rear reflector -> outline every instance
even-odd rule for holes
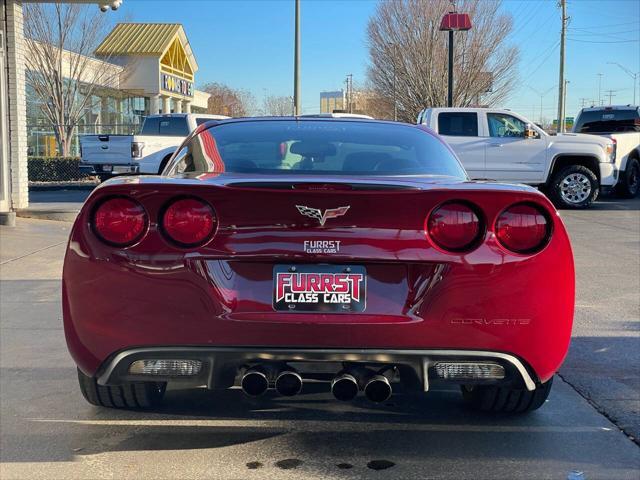
[[[465,203],[457,202],[450,202],[442,205],[436,209],[429,215],[426,226],[426,231],[433,242],[439,247],[448,251],[459,252],[468,250],[475,246],[478,242],[482,233],[482,226],[478,215],[473,208]]]
[[[540,250],[548,243],[551,233],[551,225],[547,216],[540,207],[530,204],[516,204],[503,211],[498,217],[495,224],[495,234],[499,242],[507,249],[517,253],[534,253]]]
[[[435,365],[435,373],[438,378],[447,379],[503,379],[505,376],[505,370],[501,365],[493,363],[452,362],[440,362]]]
[[[194,198],[183,198],[175,201],[166,208],[162,217],[161,225],[164,233],[171,241],[182,247],[195,247],[203,244],[211,238],[214,232],[217,221],[212,207],[204,201]]]
[[[198,360],[160,359],[154,359],[150,360],[139,360],[135,361],[129,366],[129,374],[150,375],[173,376],[191,376],[199,374],[202,369],[202,362]]]
[[[148,217],[143,207],[139,203],[132,199],[125,197],[113,197],[100,203],[93,213],[91,225],[95,234],[104,242],[111,245],[121,247],[125,247],[133,244],[140,240],[146,231],[148,223]]]

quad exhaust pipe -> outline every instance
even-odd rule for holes
[[[361,389],[370,401],[380,403],[389,399],[393,392],[389,379],[384,373],[392,370],[376,373],[369,369],[361,367],[355,367],[341,372],[331,381],[331,392],[338,401],[353,401]],[[272,365],[266,364],[252,367],[246,370],[241,377],[241,387],[243,392],[249,396],[257,397],[265,393],[273,383],[277,393],[283,396],[294,396],[300,393],[303,387],[303,380],[300,374],[293,369],[286,366],[280,369]]]

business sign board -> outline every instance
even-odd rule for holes
[[[161,88],[166,91],[180,94],[186,96],[193,97],[194,88],[193,83],[179,77],[171,75],[165,73],[161,73]]]

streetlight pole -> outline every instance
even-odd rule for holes
[[[543,92],[541,92],[538,90],[528,85],[526,86],[540,96],[540,124],[544,123],[543,122],[542,114],[543,108],[543,100],[544,96],[545,96],[555,88],[553,86]]]
[[[607,64],[611,64],[616,65],[619,67],[632,78],[633,78],[634,83],[633,92],[633,104],[635,107],[636,103],[636,88],[638,76],[640,72],[634,73],[619,63],[615,62],[607,62]]]
[[[295,35],[294,58],[294,116],[301,115],[300,94],[300,0],[295,0]]]
[[[601,81],[603,74],[601,73],[599,73],[597,74],[599,78],[598,81],[598,106],[601,106]]]
[[[393,71],[393,115],[394,121],[397,121],[397,71],[396,60],[397,52],[396,50],[397,44],[392,42],[387,45],[391,48]]]
[[[463,31],[470,30],[472,27],[469,15],[465,13],[456,13],[454,4],[454,11],[445,14],[441,22],[439,30],[444,31],[448,31],[449,35],[448,66],[448,98],[447,103],[449,108],[453,106],[453,94],[454,82],[453,73],[454,51],[454,31]]]

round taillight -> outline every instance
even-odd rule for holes
[[[113,197],[100,203],[93,213],[92,220],[92,226],[95,233],[100,239],[106,243],[114,246],[123,247],[129,246],[139,241],[144,235],[147,229],[148,221],[148,217],[145,210],[140,203],[132,199],[124,197]]]
[[[528,204],[516,204],[503,211],[498,217],[495,224],[495,234],[500,244],[509,250],[518,253],[533,253],[540,250],[546,245],[550,238],[551,232],[551,225],[547,215],[540,207]]]
[[[163,232],[172,242],[184,247],[192,247],[201,245],[210,239],[215,230],[216,222],[216,217],[212,207],[203,201],[193,198],[184,198],[172,202],[164,211],[161,224]]]
[[[459,252],[468,250],[477,244],[482,234],[482,226],[480,218],[474,209],[465,203],[455,202],[450,202],[442,205],[434,210],[429,216],[427,222],[426,229],[431,240],[439,247],[448,251]]]

